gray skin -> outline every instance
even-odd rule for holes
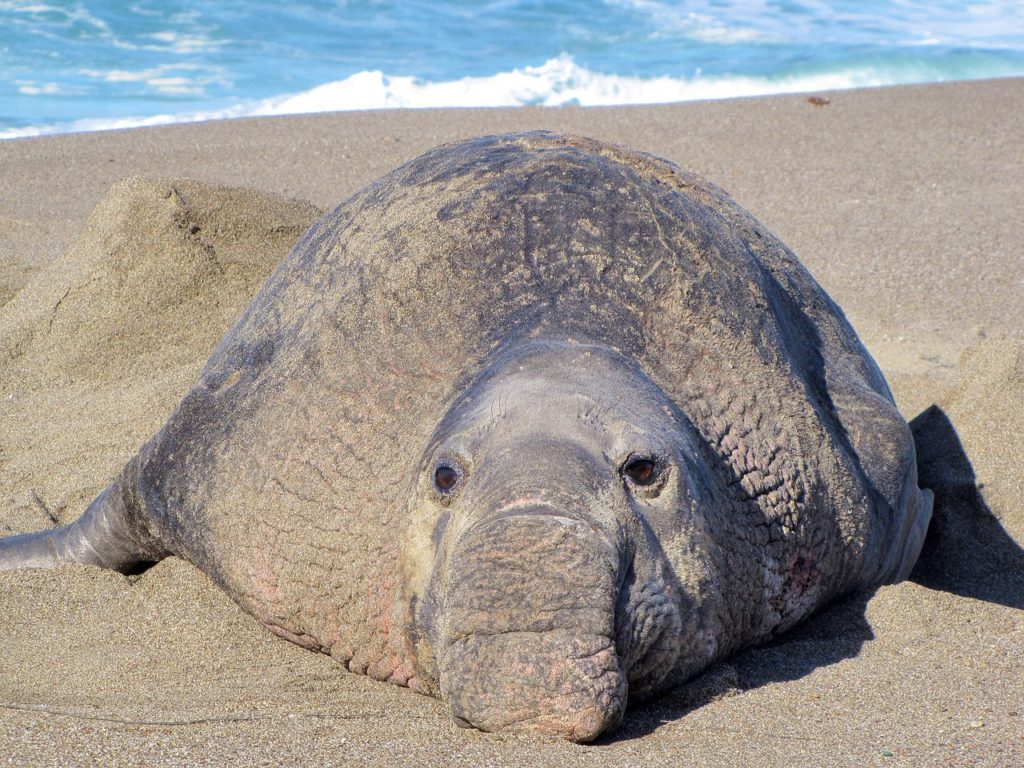
[[[534,133],[478,139],[435,149],[370,185],[316,224],[283,261],[215,351],[177,411],[73,525],[0,541],[0,568],[86,563],[130,572],[172,554],[190,560],[274,633],[339,659],[348,669],[445,698],[456,721],[486,730],[531,730],[585,742],[617,724],[627,703],[673,686],[738,649],[777,635],[840,594],[906,578],[917,557],[931,513],[931,493],[918,489],[913,442],[880,373],[841,313],[786,247],[714,186],[652,156],[578,137]]]

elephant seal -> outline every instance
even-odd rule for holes
[[[840,311],[786,247],[719,189],[659,158],[587,139],[540,132],[475,139],[434,149],[373,183],[315,224],[280,264],[217,348],[174,414],[73,525],[0,541],[0,566],[6,568],[85,563],[129,572],[173,554],[194,563],[268,629],[305,647],[332,655],[350,670],[445,698],[456,721],[486,730],[525,729],[585,742],[618,724],[628,700],[654,695],[745,646],[773,637],[842,593],[906,578],[917,557],[931,513],[931,494],[918,489],[913,441],[882,376]]]

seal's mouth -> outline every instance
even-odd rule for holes
[[[619,724],[626,706],[627,686],[615,646],[609,638],[596,635],[582,635],[564,630],[545,632],[512,632],[488,635],[479,634],[458,638],[444,650],[441,685],[446,694],[452,716],[458,724],[487,731],[511,729],[561,737],[578,742],[590,741]]]

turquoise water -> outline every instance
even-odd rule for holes
[[[232,116],[393,107],[656,103],[670,101],[904,83],[1024,75],[1024,2],[876,2],[709,0],[703,2],[506,0],[493,2],[299,0],[295,2],[167,0],[80,0],[76,2],[0,0],[0,138],[60,131],[97,129]]]

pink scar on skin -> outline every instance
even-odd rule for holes
[[[272,605],[279,604],[282,596],[279,584],[279,575],[273,560],[266,552],[257,550],[251,553],[249,558],[244,560],[240,559],[235,561],[236,568],[250,578],[254,591],[254,597],[265,604]]]

